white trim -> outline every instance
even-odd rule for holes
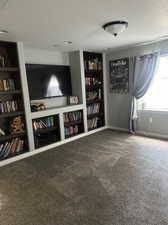
[[[107,92],[108,88],[107,79],[108,74],[107,71],[106,54],[104,52],[103,54],[103,83],[104,87],[103,85],[104,93],[104,114],[105,120],[105,124],[106,126],[108,122],[107,121],[108,116],[107,115],[108,110],[107,101]]]
[[[77,110],[81,110],[85,107],[84,106],[83,104],[79,104],[75,105],[69,105],[62,107],[64,106],[53,108],[48,108],[48,109],[35,112],[32,112],[31,115],[31,119],[34,119],[47,116],[61,113],[74,111]]]
[[[108,129],[114,130],[118,131],[129,132],[129,129],[123,128],[112,126],[107,126]]]
[[[86,132],[88,133],[83,133],[67,139],[51,144],[41,148],[37,149],[33,151],[27,152],[23,154],[16,156],[12,158],[10,158],[0,162],[0,167],[1,167],[8,164],[18,161],[22,159],[28,158],[29,157],[43,152],[51,149],[64,144],[70,142],[71,142],[77,139],[90,135],[103,130],[107,129],[107,127],[103,127],[96,129],[92,131]]]
[[[165,135],[156,133],[141,131],[136,131],[136,134],[139,135],[140,135],[148,137],[159,138],[168,140],[168,135]]]

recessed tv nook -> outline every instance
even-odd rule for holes
[[[55,97],[69,96],[72,95],[71,79],[70,68],[69,66],[55,65],[50,65],[30,64],[26,64],[26,69],[28,85],[29,90],[30,100],[36,100]]]

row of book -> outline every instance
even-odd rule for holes
[[[99,84],[100,84],[102,83],[98,81],[98,79],[91,77],[85,77],[85,83],[87,87],[91,87],[95,86]]]
[[[100,70],[98,71],[102,70],[102,62],[97,59],[99,58],[96,58],[92,60],[87,60],[89,61],[85,60],[84,62],[85,70]]]
[[[88,126],[89,131],[90,129],[97,128],[98,118],[99,117],[95,117],[95,118],[88,120],[87,119]]]
[[[8,141],[2,144],[0,144],[0,157],[1,159],[5,158],[9,156],[15,155],[15,154],[20,152],[23,151],[24,147],[24,140],[23,140],[19,138],[15,138],[10,141]]]
[[[44,128],[53,127],[54,125],[54,117],[52,116],[39,120],[34,120],[33,123],[33,129],[36,130]]]
[[[95,103],[93,104],[88,106],[87,109],[87,114],[89,115],[99,113],[100,107],[100,103]]]
[[[82,112],[80,111],[75,111],[77,112],[72,112],[64,113],[64,122],[78,121],[82,119]]]
[[[18,102],[15,100],[10,101],[0,102],[0,113],[5,113],[14,112],[18,110]]]
[[[5,80],[0,80],[0,91],[14,91],[15,89],[15,84],[13,79],[3,79]]]
[[[65,128],[65,137],[68,136],[74,135],[78,134],[79,130],[79,129],[78,125],[74,125],[76,126],[71,126],[67,128]]]

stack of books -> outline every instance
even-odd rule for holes
[[[0,113],[5,113],[14,112],[18,110],[18,105],[17,101],[13,100],[13,101],[0,102]]]
[[[0,80],[0,91],[14,91],[15,89],[15,85],[14,80],[10,79],[3,79],[5,80]]]
[[[52,116],[50,117],[49,117],[42,119],[38,120],[40,119],[36,120],[34,120],[33,123],[33,128],[36,132],[36,130],[50,127],[54,127],[54,117]]]
[[[99,113],[100,107],[100,103],[95,103],[93,104],[88,106],[87,109],[87,114],[89,115]]]
[[[91,77],[86,77],[85,80],[86,87],[93,87],[101,83],[95,78]]]
[[[94,118],[90,120],[87,121],[88,125],[88,129],[91,130],[89,129],[97,128],[98,117]]]
[[[72,112],[64,113],[64,122],[78,121],[82,119],[82,112],[78,111],[76,112]]]
[[[71,126],[67,128],[65,128],[65,136],[70,136],[73,135],[71,136],[78,134],[79,130],[79,128],[76,124],[75,126]]]
[[[15,154],[23,151],[24,145],[24,140],[22,140],[19,138],[15,138],[2,144],[0,144],[0,159],[3,159],[9,156],[15,155]]]

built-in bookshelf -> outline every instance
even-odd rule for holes
[[[97,128],[103,127],[105,125],[104,114],[104,98],[103,77],[103,58],[101,53],[84,52],[83,54],[84,62],[85,82],[86,95],[87,113],[87,119],[88,131],[93,130]]]
[[[83,115],[83,111],[81,110],[77,111],[69,112],[63,114],[64,116],[64,124],[65,138],[69,138],[73,136],[75,136],[84,132]]]
[[[32,120],[32,124],[34,133],[34,136],[35,148],[39,148],[56,142],[59,141],[60,141],[60,137],[59,120],[58,115],[52,115],[54,116],[49,116],[36,119]]]
[[[21,82],[21,77],[19,68],[17,47],[16,43],[6,42],[0,41],[0,161],[20,154],[28,151],[27,128],[26,129],[24,106],[22,93]]]

